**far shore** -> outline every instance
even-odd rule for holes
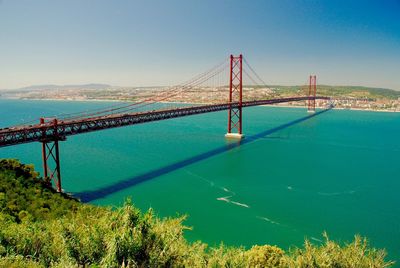
[[[32,98],[33,99],[19,98],[1,98],[0,96],[0,100],[5,100],[38,101],[53,101],[76,102],[125,102],[123,103],[129,102],[133,102],[129,100],[100,99],[60,99],[42,98],[38,99]],[[335,106],[334,110],[351,110],[355,111],[376,112],[377,112],[400,113],[400,110],[388,110],[378,109],[378,110],[366,108],[367,109],[359,108],[336,108]],[[269,105],[261,105],[259,106],[270,107],[295,108],[305,108],[305,106],[303,105],[287,105],[275,104],[271,104]],[[207,103],[185,102],[174,102],[162,101],[158,103],[170,103],[181,104],[204,105],[208,105],[213,103]],[[318,108],[324,108],[322,107],[315,107]]]
[[[394,110],[383,110],[381,109],[377,110],[366,108],[368,109],[356,108],[337,108],[335,107],[332,109],[337,110],[348,110],[357,111],[376,112],[381,112],[396,113],[400,113],[400,110],[392,111]],[[273,104],[271,105],[259,105],[261,106],[270,107],[274,107],[291,108],[306,108],[303,104],[302,106],[298,105],[277,105]],[[320,109],[325,107],[315,107]]]

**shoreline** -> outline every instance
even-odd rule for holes
[[[95,99],[46,99],[48,98],[37,99],[31,98],[33,99],[11,98],[1,98],[0,96],[0,100],[8,100],[31,101],[53,101],[76,102],[111,102],[116,103],[114,102],[119,102],[124,103],[131,102],[133,101],[123,100],[117,100]],[[381,110],[383,109],[376,110],[372,109],[352,108],[338,108],[334,107],[333,110],[343,110],[356,111],[375,112],[398,113],[400,113],[400,110]],[[293,108],[305,108],[305,106],[303,105],[281,105],[272,104],[268,105],[260,105],[258,106],[267,107],[272,107]],[[207,103],[185,102],[175,102],[161,101],[163,102],[158,102],[160,103],[169,104],[167,103],[182,104],[203,105],[207,105],[211,103]],[[318,108],[323,108],[321,107],[315,107]]]
[[[336,110],[343,110],[356,111],[375,112],[379,112],[396,113],[400,113],[400,110],[392,111],[394,110],[375,110],[371,109],[353,108],[338,108],[334,107],[331,109]],[[273,105],[261,105],[259,106],[270,107],[274,107],[291,108],[306,108],[303,104],[302,106],[298,105],[277,105],[271,104]],[[325,107],[323,107],[316,107],[316,109],[321,109]]]
[[[31,101],[51,101],[70,102],[117,102],[126,103],[130,102],[133,103],[132,101],[126,100],[118,100],[98,99],[52,99],[42,98],[38,99],[32,98],[33,99],[15,98],[1,98],[0,96],[0,100],[4,100]],[[181,104],[185,104],[204,105],[208,105],[213,103],[206,103],[186,102],[176,102],[170,101],[172,102],[164,101],[156,102],[158,103],[164,103],[169,104],[167,103]]]

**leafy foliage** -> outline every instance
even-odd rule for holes
[[[37,220],[50,219],[60,217],[75,210],[79,204],[79,202],[65,194],[57,194],[53,188],[42,180],[38,178],[38,173],[34,171],[33,165],[25,165],[20,163],[14,159],[0,159],[0,211],[5,214],[10,216],[18,222],[25,220]]]
[[[17,181],[15,189],[25,198],[34,202],[44,202],[36,192],[46,193],[47,202],[54,202],[58,205],[49,204],[48,211],[42,216],[40,205],[31,207],[22,201],[16,202],[16,209],[2,209],[0,216],[0,267],[172,267],[389,267],[393,263],[385,261],[385,251],[369,248],[366,239],[356,236],[353,242],[344,246],[331,241],[325,234],[325,243],[317,247],[307,240],[303,249],[296,248],[286,252],[278,247],[269,245],[255,246],[248,250],[222,245],[216,248],[210,248],[202,242],[188,243],[184,237],[184,231],[190,229],[183,225],[184,217],[158,219],[151,210],[142,213],[128,200],[122,208],[113,209],[82,204],[67,196],[54,192],[40,181],[31,166],[23,165],[14,160],[1,160],[0,183],[6,185],[12,184],[12,179]],[[21,210],[29,213],[32,217],[19,217]],[[9,197],[13,188],[5,187]],[[5,205],[11,200],[8,196]]]

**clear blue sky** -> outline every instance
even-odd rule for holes
[[[21,87],[36,84],[60,84],[105,83],[122,86],[167,85],[179,83],[211,67],[230,54],[242,53],[268,84],[303,84],[310,73],[317,73],[320,83],[386,87],[400,90],[400,0],[371,0],[365,1],[337,0],[306,1],[284,0],[245,1],[241,0],[161,0],[157,1],[99,0],[95,1],[83,0],[0,0],[0,89]]]

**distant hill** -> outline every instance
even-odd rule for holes
[[[113,86],[106,84],[102,84],[90,83],[92,84],[72,85],[51,85],[53,84],[47,85],[34,85],[26,87],[24,87],[16,89],[5,90],[5,92],[14,92],[12,93],[21,92],[35,91],[50,90],[71,89],[93,89],[98,90],[107,89],[113,87]]]
[[[317,85],[317,94],[326,96],[339,97],[354,97],[361,98],[384,99],[396,99],[400,98],[400,91],[391,89],[383,88],[379,88],[359,86],[339,86],[323,85],[319,84],[321,85]],[[294,92],[299,91],[307,92],[308,88],[308,85],[300,86],[284,86],[274,85],[270,88],[276,88],[279,92],[290,95]]]
[[[319,84],[317,87],[317,94],[319,95],[337,97],[343,97],[364,98],[376,100],[386,99],[395,100],[400,99],[400,91],[391,89],[359,86],[336,86]],[[94,98],[99,97],[99,93],[103,99],[111,95],[107,92],[111,89],[117,89],[132,90],[137,88],[133,87],[123,88],[106,84],[90,83],[91,84],[73,85],[54,85],[50,84],[46,85],[34,85],[16,89],[0,91],[0,96],[14,96],[18,94],[22,95],[26,94],[35,93],[42,94],[42,92],[48,92],[45,94],[51,94],[55,90],[54,94],[58,91],[76,90],[78,92],[84,90],[92,90],[97,96],[90,96]],[[283,96],[289,96],[298,94],[302,95],[307,94],[308,89],[308,85],[295,85],[291,86],[273,85],[268,85],[269,88],[273,88],[278,95]],[[249,87],[253,88],[264,87],[264,86],[245,85],[244,88]],[[145,87],[140,87],[140,89],[144,90],[148,89]],[[150,90],[154,90],[154,87],[149,87]],[[166,87],[160,87],[160,89],[164,89]]]

